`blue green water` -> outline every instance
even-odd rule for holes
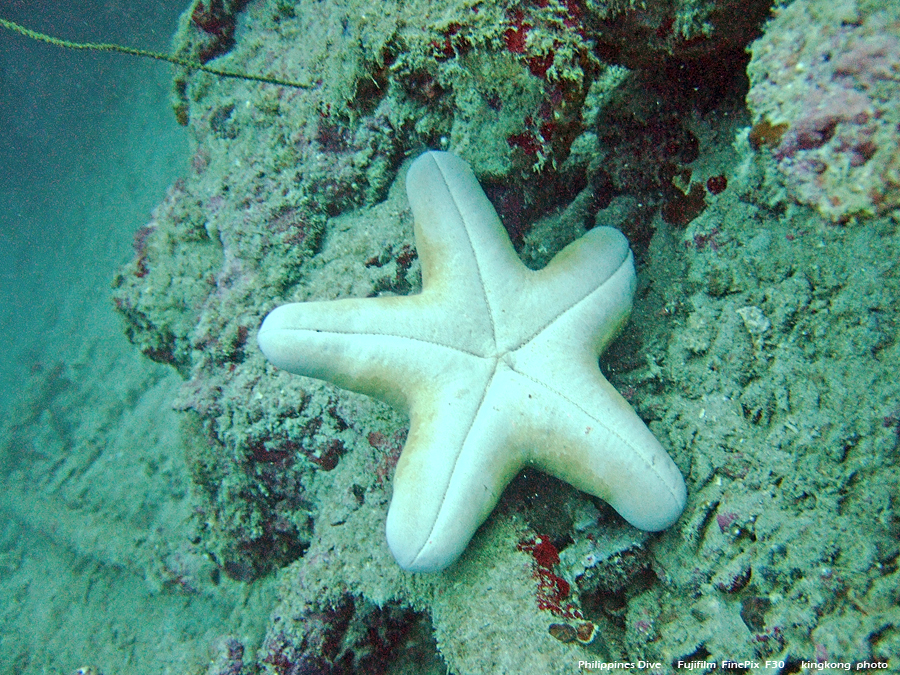
[[[159,541],[185,537],[177,530],[188,509],[177,435],[164,431],[173,427],[169,402],[176,377],[142,358],[127,341],[109,298],[109,284],[116,268],[131,257],[133,232],[148,221],[152,209],[185,166],[188,143],[169,108],[170,66],[123,56],[62,50],[0,30],[0,344],[0,409],[3,413],[0,515],[0,673],[68,673],[89,666],[107,674],[187,670],[208,657],[205,653],[185,655],[179,644],[206,644],[195,636],[216,628],[235,608],[231,601],[211,608],[209,599],[187,599],[172,590],[150,566],[148,532],[155,531]],[[165,2],[87,1],[40,3],[2,0],[0,16],[73,41],[112,41],[166,51],[181,5]],[[33,467],[55,467],[61,470],[36,476]]]

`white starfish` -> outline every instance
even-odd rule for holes
[[[389,547],[401,567],[415,571],[438,571],[456,560],[497,502],[505,486],[524,466],[534,466],[610,503],[631,525],[654,532],[671,526],[683,510],[687,494],[681,474],[654,436],[600,372],[597,358],[627,320],[635,287],[633,258],[624,235],[610,228],[597,227],[559,253],[544,270],[531,271],[520,261],[500,221],[466,162],[448,153],[427,152],[414,162],[407,173],[407,190],[415,220],[415,238],[422,269],[423,290],[419,295],[287,304],[269,313],[258,332],[259,347],[273,364],[293,373],[317,378],[384,401],[410,416],[410,432],[396,468],[386,530]]]

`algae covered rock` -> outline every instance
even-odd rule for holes
[[[751,86],[746,99],[755,119],[750,139],[756,148],[768,148],[777,169],[771,179],[783,184],[791,199],[814,207],[833,221],[884,214],[900,206],[900,113],[895,101],[900,97],[900,11],[896,3],[832,2],[825,0],[797,0],[777,12],[762,37],[751,45],[753,57],[748,68]]]
[[[754,46],[748,85],[744,49],[757,35],[769,3],[657,2],[385,3],[376,10],[349,2],[253,2],[236,15],[235,43],[220,60],[247,70],[310,82],[309,88],[291,89],[195,74],[183,80],[181,108],[196,143],[191,166],[135,240],[135,258],[116,278],[115,299],[130,338],[148,357],[174,365],[186,379],[175,405],[183,414],[202,547],[226,575],[250,584],[264,576],[277,576],[281,593],[261,642],[239,658],[262,672],[577,672],[578,664],[645,660],[672,669],[679,659],[782,658],[791,673],[824,649],[830,658],[887,660],[898,644],[895,504],[898,391],[897,224],[889,218],[892,114],[885,104],[896,85],[890,10],[859,9],[843,24],[812,0],[798,0],[780,11]],[[535,267],[594,225],[616,224],[633,242],[640,281],[631,324],[606,361],[609,379],[633,405],[687,477],[689,501],[682,519],[666,532],[646,536],[630,529],[604,506],[558,482],[527,470],[517,478],[457,564],[437,575],[407,575],[393,563],[383,535],[392,472],[407,433],[406,420],[368,399],[275,371],[254,348],[259,321],[282,302],[416,293],[421,280],[403,182],[403,164],[426,148],[454,150],[471,163],[526,262]],[[870,213],[868,230],[828,227],[814,208],[838,220]],[[829,111],[842,99],[853,114],[817,118],[814,89]],[[809,173],[817,158],[841,168]],[[743,4],[747,19],[728,27]],[[823,30],[795,32],[804,21]]]

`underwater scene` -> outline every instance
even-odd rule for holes
[[[0,340],[0,673],[31,675],[441,675],[900,672],[900,4],[893,0],[196,0],[177,5],[160,0],[0,0]]]

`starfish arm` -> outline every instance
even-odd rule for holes
[[[578,335],[591,335],[598,355],[615,336],[630,314],[635,284],[633,257],[624,235],[612,228],[597,227],[566,247],[552,259],[548,266],[530,274],[529,282],[523,287],[509,289],[508,297],[503,300],[504,313],[518,320],[501,321],[500,326],[508,331],[497,338],[501,349],[513,350],[521,346],[552,324],[560,315],[579,306],[581,311],[590,306],[591,314],[586,312],[578,328]]]
[[[606,500],[629,522],[639,528],[652,531],[664,529],[677,520],[685,505],[686,491],[681,473],[656,439],[630,406],[602,375],[597,364],[597,356],[627,320],[634,283],[634,274],[629,255],[628,265],[620,268],[607,282],[563,313],[531,341],[506,357],[510,366],[539,389],[522,405],[535,405],[534,418],[546,420],[568,419],[565,436],[537,447],[533,461],[555,475],[584,491]]]
[[[532,361],[542,368],[548,368],[547,361],[556,355],[585,354],[598,357],[622,329],[630,316],[632,305],[632,299],[636,283],[632,256],[630,250],[626,249],[624,259],[612,275],[570,305],[560,307],[549,322],[542,325],[539,332],[509,353],[510,362],[519,370],[527,370]],[[590,370],[597,370],[595,365]]]
[[[557,431],[552,445],[535,450],[534,462],[541,468],[583,491],[601,498],[608,503],[633,526],[647,531],[660,531],[672,525],[682,513],[686,502],[686,488],[680,471],[650,431],[629,405],[598,371],[595,378],[580,377],[574,372],[560,372],[566,383],[565,389],[557,390],[545,389],[542,397],[536,397],[536,405],[550,416],[566,415],[567,423],[561,432]]]
[[[557,296],[566,293],[570,293],[570,304],[607,281],[624,265],[628,264],[630,251],[627,239],[620,231],[610,227],[600,227],[592,229],[557,253],[546,267],[534,273],[544,292]]]
[[[407,193],[414,216],[416,244],[422,268],[423,288],[440,290],[447,293],[462,293],[481,303],[490,301],[489,311],[494,314],[502,301],[499,290],[506,287],[522,287],[531,273],[519,259],[499,218],[468,164],[454,155],[444,152],[426,152],[413,163],[407,174]]]
[[[531,344],[510,359],[523,381],[518,390],[521,407],[530,410],[528,418],[534,420],[528,434],[534,464],[583,491],[601,498],[612,506],[629,522],[640,529],[657,531],[667,528],[678,519],[686,503],[686,490],[681,473],[657,440],[627,402],[608,382],[599,370],[593,350],[573,348],[567,351],[565,344],[553,352],[530,351]]]
[[[446,309],[428,303],[420,296],[295,303],[279,306],[267,316],[259,330],[257,340],[262,351],[275,366],[292,373],[325,380],[343,388],[377,398],[404,412],[409,410],[409,402],[421,392],[443,385],[454,372],[466,372],[478,358],[472,351],[454,346],[453,341],[478,345],[479,320],[460,312],[458,321],[448,326],[441,315]]]
[[[393,494],[386,527],[388,543],[395,558],[402,567],[411,571],[435,571],[445,568],[459,557],[476,531],[495,507],[506,485],[525,464],[527,452],[510,446],[510,427],[505,418],[507,389],[502,367],[477,373],[476,381],[483,386],[471,388],[469,397],[453,399],[445,395],[438,396],[427,402],[417,402],[412,411],[410,433],[393,478]],[[472,383],[470,372],[466,377]]]

